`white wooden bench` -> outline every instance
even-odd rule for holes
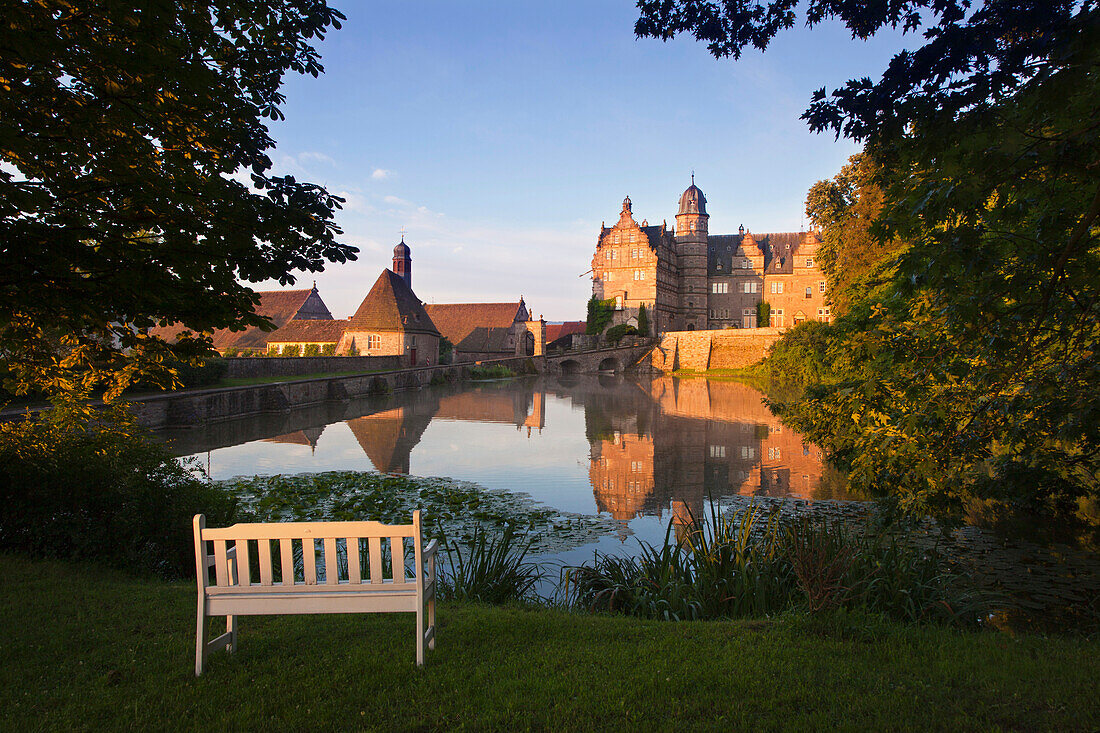
[[[224,648],[232,652],[237,648],[237,615],[385,612],[416,612],[416,665],[424,664],[425,647],[435,648],[436,540],[423,547],[419,509],[410,525],[387,525],[373,521],[239,524],[223,528],[206,528],[204,514],[193,517],[198,594],[195,673],[201,676],[208,653]],[[226,633],[206,642],[206,618],[226,615]],[[411,538],[414,558],[413,577],[406,576],[405,538]],[[383,539],[389,548],[388,577],[384,577]]]

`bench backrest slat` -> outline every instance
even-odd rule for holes
[[[368,547],[370,567],[370,583],[375,584],[383,582],[381,537],[370,537],[368,540]]]
[[[251,574],[249,544],[247,540],[239,540],[235,542],[236,554],[237,584],[245,586],[251,585]]]
[[[227,552],[227,543],[223,540],[214,540],[215,576],[217,586],[225,586],[230,584],[228,569]]]
[[[302,540],[304,577],[304,583],[308,585],[317,585],[316,569],[317,565],[316,547],[314,538],[310,537]]]
[[[392,574],[394,583],[405,583],[404,543],[404,538],[399,536],[391,536],[390,540],[391,558]]]
[[[348,537],[346,543],[348,564],[348,580],[350,584],[361,584],[362,578],[360,559],[360,542],[358,537]]]
[[[339,578],[337,560],[337,547],[336,538],[326,536],[323,543],[324,547],[325,582],[328,585],[338,584]]]
[[[258,562],[259,568],[260,584],[266,586],[271,586],[273,583],[273,578],[271,552],[271,540],[258,540]]]
[[[285,585],[293,585],[295,582],[295,573],[293,551],[293,541],[290,539],[283,539],[279,540],[280,546],[282,582]]]

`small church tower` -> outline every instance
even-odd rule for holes
[[[681,195],[676,230],[675,239],[681,277],[680,284],[680,309],[681,321],[678,326],[686,330],[700,330],[708,328],[707,309],[708,215],[706,211],[706,200],[704,194],[694,183],[694,175],[692,175],[692,185]]]
[[[404,280],[411,290],[411,250],[404,242],[404,235],[402,235],[401,242],[395,246],[393,253],[393,262],[392,271]]]

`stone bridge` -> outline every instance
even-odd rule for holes
[[[561,354],[549,354],[544,357],[543,372],[550,375],[565,375],[604,372],[615,372],[620,373],[638,364],[653,349],[653,343],[646,341],[623,346],[581,351],[568,352]]]

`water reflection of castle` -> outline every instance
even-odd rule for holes
[[[737,382],[661,377],[641,384],[617,379],[597,384],[588,379],[572,384],[540,382],[509,383],[506,388],[483,387],[456,393],[425,392],[412,396],[397,396],[375,406],[370,414],[345,420],[357,442],[378,472],[409,473],[411,453],[433,419],[511,424],[530,433],[544,428],[547,391],[584,410],[586,434],[590,445],[589,476],[597,509],[623,521],[642,515],[663,516],[670,511],[679,526],[702,514],[706,497],[759,495],[810,498],[843,498],[830,488],[820,449],[804,441],[800,434],[785,427],[765,406],[758,391]],[[272,441],[316,445],[321,428],[301,430],[268,439]]]
[[[739,383],[695,379],[683,380],[665,377],[642,387],[650,396],[651,408],[635,414],[609,414],[604,420],[605,432],[592,441],[590,478],[598,508],[623,521],[643,514],[660,516],[670,508],[679,525],[702,515],[705,498],[737,495],[815,498],[822,494],[823,463],[820,448],[805,442],[800,434],[785,427],[762,402],[760,392]]]

